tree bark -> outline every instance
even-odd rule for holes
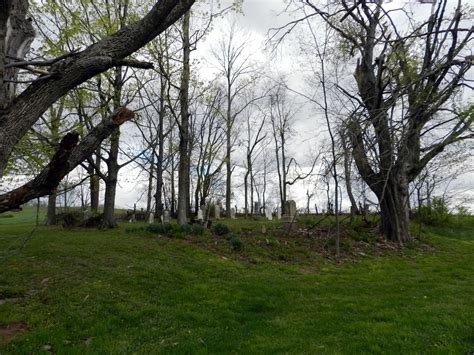
[[[100,157],[98,153],[97,154],[95,158],[95,168],[91,163],[90,170],[91,174],[90,181],[90,198],[91,212],[96,213],[97,213],[99,208],[100,192],[100,178],[96,171],[96,167],[100,167]],[[100,147],[98,149],[100,152]]]
[[[342,145],[344,160],[344,174],[346,189],[351,205],[351,209],[350,211],[351,215],[351,219],[357,214],[359,214],[357,203],[354,197],[352,189],[351,172],[351,168],[352,162],[349,147],[347,143],[347,135],[341,131],[340,134]]]
[[[183,65],[181,81],[180,94],[181,121],[179,127],[180,141],[179,146],[180,158],[179,162],[178,191],[178,223],[181,225],[187,224],[188,220],[190,197],[190,184],[189,133],[189,110],[188,106],[189,92],[190,66],[190,39],[189,35],[190,17],[189,11],[184,15],[182,28],[183,36]]]
[[[409,241],[410,240],[409,225],[409,206],[408,202],[409,196],[408,184],[402,176],[397,179],[390,179],[387,183],[385,189],[378,196],[380,204],[381,214],[381,233],[388,239],[401,245]]]
[[[118,179],[118,173],[120,168],[118,162],[118,157],[120,133],[118,128],[113,131],[111,135],[111,145],[107,162],[108,173],[105,182],[104,210],[103,217],[103,228],[115,228],[117,225],[115,219],[115,209],[116,187]]]
[[[157,178],[157,184],[155,198],[155,209],[156,217],[159,221],[163,213],[164,206],[163,197],[163,171],[164,149],[164,138],[165,140],[164,131],[164,123],[166,111],[165,101],[164,100],[166,93],[166,79],[162,76],[160,83],[160,107],[158,129],[158,152],[156,168]],[[171,135],[171,132],[167,133]]]
[[[48,196],[48,201],[47,216],[46,225],[56,225],[56,202],[57,196],[55,192]]]
[[[152,211],[153,191],[154,172],[155,166],[155,158],[156,150],[154,146],[153,146],[151,150],[151,154],[150,169],[148,173],[149,175],[148,179],[147,198],[147,202],[146,213],[147,219],[148,219]]]

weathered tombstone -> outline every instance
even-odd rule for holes
[[[167,210],[166,209],[163,213],[162,218],[162,223],[167,224],[165,223],[170,223],[170,212]]]
[[[236,210],[235,208],[231,208],[230,215],[231,215],[231,219],[236,219]]]
[[[154,223],[154,214],[152,211],[149,215],[148,222],[149,223],[151,224]]]
[[[214,218],[217,220],[221,219],[220,218],[220,206],[217,204],[216,203],[214,210]]]
[[[281,218],[281,208],[279,207],[278,206],[276,216],[279,221]]]
[[[287,200],[285,204],[285,216],[293,218],[296,214],[296,202],[293,200]]]
[[[272,219],[272,212],[270,208],[268,207],[266,207],[265,212],[266,218],[271,221]]]
[[[202,208],[199,208],[197,214],[197,219],[200,223],[201,222],[204,220],[204,214]]]
[[[283,217],[285,228],[289,231],[291,230],[293,226],[293,222],[295,221],[296,211],[296,202],[293,200],[289,200],[285,202],[284,216]]]

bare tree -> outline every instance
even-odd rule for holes
[[[463,86],[470,86],[466,76],[472,65],[473,59],[468,50],[474,29],[463,21],[466,11],[459,1],[451,18],[448,13],[446,0],[437,1],[427,21],[407,21],[412,24],[403,33],[398,27],[394,12],[385,9],[383,0],[371,1],[341,1],[324,8],[308,0],[304,4],[313,12],[307,16],[317,15],[335,31],[348,50],[348,57],[358,56],[354,74],[358,92],[354,94],[342,86],[338,88],[358,104],[358,108],[351,113],[346,125],[351,138],[352,154],[361,176],[378,198],[381,212],[381,231],[388,239],[402,244],[410,239],[409,228],[409,185],[430,161],[451,144],[474,137],[472,132],[473,108],[457,108],[450,100],[457,94],[462,93]],[[409,16],[408,12],[399,10],[400,16]]]
[[[225,143],[224,124],[220,111],[223,104],[223,95],[220,89],[215,87],[211,84],[211,88],[205,88],[206,94],[201,99],[199,104],[200,112],[196,112],[197,117],[194,123],[193,147],[196,152],[196,160],[194,166],[196,174],[196,183],[194,197],[194,205],[195,211],[206,204],[208,199],[212,194],[216,184],[220,180],[223,165],[225,161],[222,157],[222,149]]]
[[[245,132],[246,134],[243,140],[245,148],[245,156],[246,158],[245,163],[246,171],[244,177],[244,209],[246,215],[253,212],[254,192],[254,162],[256,158],[262,150],[262,143],[267,138],[266,133],[264,133],[264,129],[267,118],[267,114],[258,109],[255,105],[250,105],[245,112],[246,120]],[[250,200],[249,197],[249,191],[250,193]]]
[[[250,103],[248,102],[238,102],[242,97],[248,87],[252,84],[251,75],[255,73],[254,65],[250,62],[250,55],[247,49],[248,44],[246,38],[238,38],[242,35],[237,29],[235,23],[231,23],[227,32],[222,36],[217,45],[213,50],[213,54],[214,58],[217,62],[218,70],[225,79],[226,111],[225,109],[226,129],[226,155],[225,159],[226,169],[226,211],[228,218],[230,216],[232,189],[232,172],[233,170],[231,157],[235,140],[234,126],[237,118]]]

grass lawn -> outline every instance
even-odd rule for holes
[[[421,229],[422,242],[431,248],[415,248],[389,252],[381,256],[366,255],[340,263],[324,258],[303,257],[298,252],[292,261],[279,262],[267,251],[274,247],[291,255],[292,245],[268,243],[267,249],[253,249],[253,259],[261,253],[257,263],[241,258],[227,243],[214,250],[189,241],[191,238],[213,241],[209,235],[179,239],[165,238],[145,233],[125,232],[128,224],[117,230],[105,231],[79,229],[65,230],[60,227],[34,227],[34,213],[25,211],[0,220],[0,353],[43,353],[70,354],[97,353],[324,353],[442,353],[465,354],[474,350],[474,218],[468,217],[442,227],[425,227]],[[260,231],[264,223],[271,230],[277,223],[228,221],[233,232]],[[241,236],[244,250],[255,247],[244,232]]]

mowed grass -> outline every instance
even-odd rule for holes
[[[40,353],[53,352],[58,354],[109,353],[426,353],[449,353],[464,354],[474,350],[474,218],[465,218],[443,227],[422,227],[421,232],[423,241],[432,245],[436,251],[425,252],[415,249],[380,257],[365,257],[354,263],[337,264],[323,261],[315,270],[302,265],[270,262],[253,263],[243,262],[208,251],[184,240],[163,238],[137,233],[124,233],[125,226],[112,231],[34,227],[34,213],[26,211],[0,221],[0,298],[14,300],[0,305],[0,330],[19,323],[22,330],[12,336],[0,338],[0,353]],[[244,228],[260,228],[263,222],[253,221]],[[228,221],[232,229],[242,227],[235,221]]]

